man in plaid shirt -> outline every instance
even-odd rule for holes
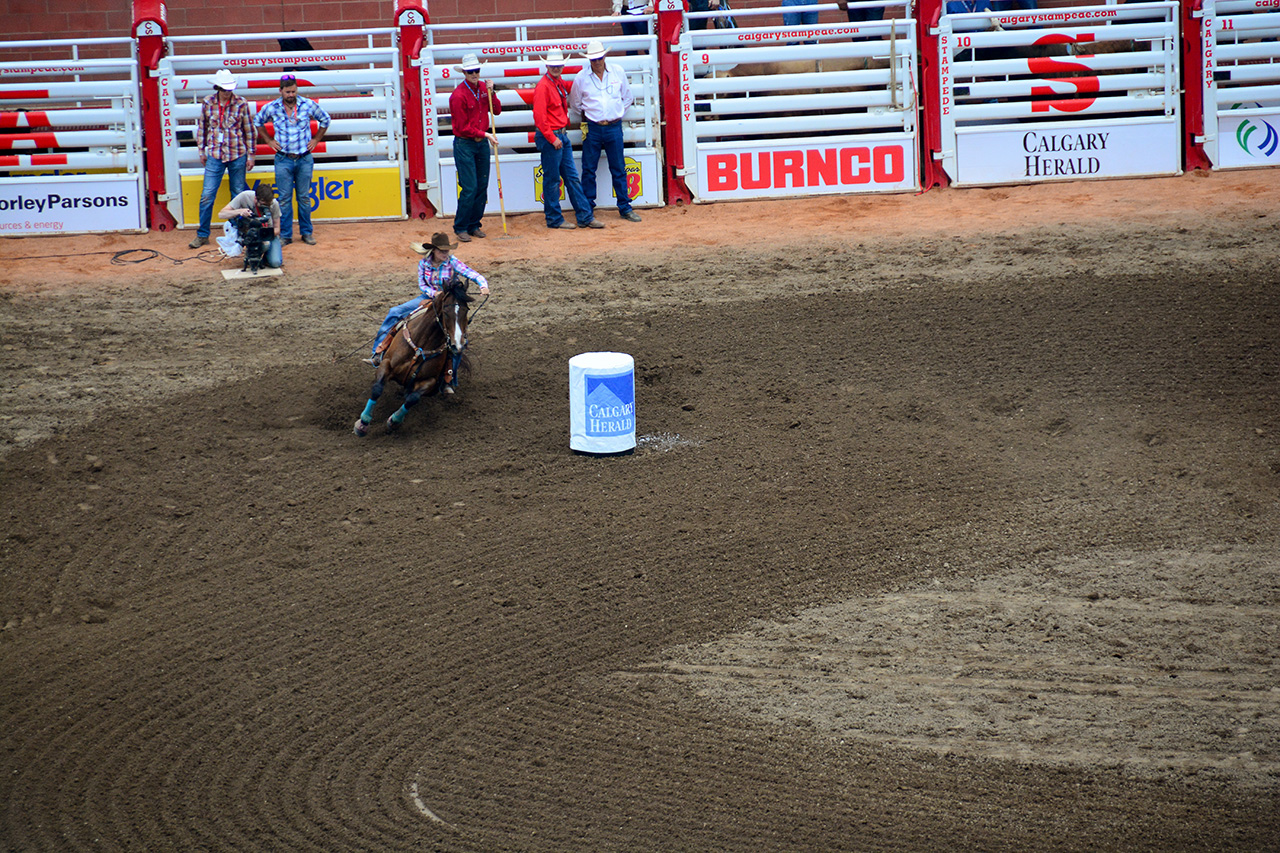
[[[194,249],[207,244],[209,240],[212,210],[224,173],[229,173],[231,197],[247,190],[246,171],[253,169],[256,134],[249,105],[245,99],[233,94],[237,82],[229,70],[223,68],[210,79],[216,92],[202,101],[196,136],[200,161],[205,170],[199,208],[199,222],[196,236],[188,246]]]
[[[268,104],[259,111],[255,120],[261,140],[275,152],[274,163],[277,196],[281,207],[281,241],[285,246],[292,242],[293,216],[293,197],[297,195],[299,228],[303,242],[313,246],[316,241],[312,235],[310,190],[314,163],[312,153],[323,138],[331,121],[329,114],[314,101],[297,95],[297,81],[295,75],[287,74],[280,78],[281,97]],[[273,127],[273,135],[268,135],[266,125],[270,122]],[[314,120],[317,128],[313,136],[312,125]]]

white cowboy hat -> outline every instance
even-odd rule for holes
[[[458,68],[463,71],[478,70],[483,66],[474,53],[469,53],[464,55]]]
[[[237,85],[237,81],[230,71],[224,68],[217,71],[215,75],[208,79],[214,87],[224,89],[230,91],[235,89]]]
[[[558,49],[553,49],[548,52],[545,62],[546,66],[563,66],[565,61],[562,51]]]
[[[586,51],[583,55],[587,60],[594,60],[602,58],[609,52],[600,40],[591,40],[588,45]]]

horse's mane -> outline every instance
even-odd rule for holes
[[[441,294],[447,293],[453,296],[457,303],[464,306],[468,306],[475,300],[467,291],[467,281],[456,276],[442,288]]]

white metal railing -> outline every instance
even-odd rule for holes
[[[1204,0],[1201,11],[1203,40],[1200,77],[1203,89],[1204,135],[1198,138],[1214,168],[1243,168],[1280,165],[1280,12],[1271,7],[1259,8],[1255,0]]]
[[[1181,166],[1179,17],[1176,2],[1154,2],[1038,10],[942,15],[937,32],[942,149],[937,155],[952,181],[960,185],[1180,173]]]
[[[0,41],[0,234],[49,233],[138,230],[144,226],[143,191],[145,180],[137,64],[134,41],[128,38]],[[92,58],[82,58],[81,52],[93,52]],[[46,54],[48,60],[31,59]]]
[[[589,17],[430,25],[424,28],[424,43],[421,53],[426,108],[424,116],[429,199],[439,212],[449,216],[457,210],[456,167],[453,157],[449,97],[464,80],[457,67],[463,56],[474,52],[482,63],[481,78],[490,85],[503,111],[494,118],[506,213],[542,211],[540,154],[536,150],[532,92],[545,70],[544,61],[549,50],[559,49],[566,59],[562,78],[571,82],[578,73],[589,73],[584,55],[590,40],[600,40],[608,50],[608,63],[624,70],[635,102],[623,117],[623,138],[634,207],[661,205],[660,91],[658,81],[657,43],[651,16],[639,18],[649,25],[648,32],[636,35],[618,35],[618,17]],[[607,168],[600,168],[597,199],[607,199],[612,191]],[[579,159],[583,137],[579,125],[571,121],[569,139]],[[446,41],[457,30],[481,34],[466,44]],[[497,169],[491,169],[491,199],[497,197]]]
[[[339,173],[370,169],[393,170],[400,176],[386,179],[383,186],[403,185],[405,148],[401,97],[402,81],[396,29],[382,29],[238,34],[168,37],[169,54],[160,61],[161,99],[176,123],[176,132],[165,137],[164,156],[169,208],[180,224],[194,225],[203,173],[195,138],[202,100],[214,92],[210,78],[218,69],[228,68],[242,85],[235,93],[249,99],[253,114],[279,95],[279,79],[284,72],[297,75],[300,95],[318,101],[332,119],[324,138],[314,153],[316,172]],[[381,218],[405,216],[404,193],[396,204],[380,189],[381,203],[361,206],[362,213],[319,209],[321,201],[341,207],[341,199],[324,197],[324,177],[313,177],[313,202],[317,218]],[[317,44],[312,51],[236,49],[245,42],[312,40]],[[274,180],[269,150],[259,145],[257,153],[263,160],[252,173],[259,180]],[[344,181],[344,199],[349,198],[351,181]]]
[[[886,19],[792,27],[774,25],[778,14],[838,8],[843,12],[844,4],[734,10],[737,28],[687,29],[680,38],[681,104],[686,184],[698,200],[918,189],[918,107],[916,26],[903,2],[873,2],[860,5],[887,15]],[[718,12],[692,13],[688,18],[716,20]]]

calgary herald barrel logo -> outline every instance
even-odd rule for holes
[[[1242,120],[1236,130],[1236,140],[1241,149],[1252,156],[1260,156],[1268,158],[1274,155],[1280,146],[1280,133],[1267,121],[1256,118]],[[1231,109],[1240,109],[1246,106],[1238,103],[1233,105]],[[1253,107],[1260,107],[1260,104],[1254,104]]]
[[[629,371],[615,375],[601,376],[586,375],[585,401],[586,409],[586,435],[594,437],[623,435],[635,431],[634,373]]]

